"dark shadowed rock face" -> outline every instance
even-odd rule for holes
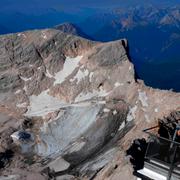
[[[30,172],[37,174],[40,172],[47,172],[40,178],[46,178],[47,176],[62,178],[68,177],[70,178],[78,176],[82,179],[86,176],[90,178],[105,179],[107,175],[106,171],[112,171],[112,177],[116,175],[115,169],[119,166],[126,162],[123,158],[123,147],[130,142],[136,136],[141,135],[141,130],[147,126],[155,123],[155,119],[162,117],[179,108],[180,100],[180,95],[166,91],[155,90],[147,87],[141,82],[136,82],[134,76],[134,68],[128,58],[126,50],[127,43],[125,39],[113,42],[105,43],[94,42],[56,30],[50,29],[33,31],[16,34],[12,34],[0,37],[0,102],[0,117],[1,133],[3,145],[2,149],[12,148],[16,151],[9,168],[11,171],[3,168],[2,175],[13,175],[16,179],[21,178],[31,177]],[[122,137],[125,144],[119,142]],[[121,171],[119,171],[117,176],[121,177]],[[131,173],[127,177],[132,178]],[[3,141],[4,138],[10,141]],[[137,128],[131,130],[133,126]],[[24,157],[28,160],[23,161]]]
[[[10,161],[12,159],[13,155],[14,154],[12,150],[6,150],[5,152],[1,152],[0,155],[0,169],[5,167]]]

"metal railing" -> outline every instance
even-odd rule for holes
[[[158,163],[165,166],[163,167],[167,167],[168,175],[167,179],[170,180],[171,178],[172,173],[176,170],[178,170],[180,173],[180,143],[164,138],[148,132],[145,132],[149,134],[149,139],[147,148],[145,158],[149,160],[153,160],[156,162],[160,162]]]

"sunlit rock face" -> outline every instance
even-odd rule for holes
[[[28,176],[27,172],[22,172],[21,165],[29,171],[38,173],[49,167],[53,172],[65,170],[64,175],[72,178],[78,174],[82,178],[87,175],[90,178],[95,176],[98,171],[100,171],[96,178],[105,179],[105,170],[113,169],[111,166],[113,162],[120,165],[119,161],[126,162],[122,159],[123,155],[123,144],[119,141],[124,137],[125,146],[130,143],[132,138],[139,136],[142,129],[155,123],[156,119],[169,114],[171,111],[178,110],[180,102],[180,94],[171,92],[157,90],[144,86],[143,82],[135,80],[134,66],[128,58],[127,49],[127,40],[122,40],[106,43],[95,42],[71,35],[55,30],[48,29],[7,35],[0,37],[1,44],[0,47],[0,98],[1,136],[10,141],[3,141],[1,149],[14,148],[16,153],[10,167],[12,174],[17,174],[18,176]],[[25,164],[20,160],[19,156],[34,159]],[[56,174],[50,176],[59,176],[64,173]],[[29,140],[23,135],[30,135]],[[5,168],[3,174],[8,174]],[[29,165],[31,161],[33,164]],[[121,171],[119,171],[119,178]]]

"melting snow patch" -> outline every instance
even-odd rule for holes
[[[15,142],[19,140],[19,131],[15,132],[11,135],[11,137],[13,140]]]
[[[72,82],[76,80],[77,78],[77,85],[81,80],[85,79],[85,77],[89,75],[89,73],[88,69],[84,70],[79,69],[79,70],[76,75],[75,75],[73,79],[70,80],[70,82]]]
[[[85,94],[86,93],[81,92],[83,93],[81,93],[75,98],[75,102],[83,101],[88,100],[96,96],[97,94],[89,92]]]
[[[23,81],[28,81],[32,79],[32,77],[28,78],[20,77]]]
[[[42,33],[42,37],[45,39],[47,39],[47,36],[44,31]]]
[[[110,92],[107,92],[101,88],[100,91],[94,90],[93,91],[93,92],[84,93],[82,92],[75,98],[75,102],[85,101],[95,97],[104,97],[110,94]]]
[[[80,68],[80,69],[84,69],[84,65],[83,64]]]
[[[144,108],[140,108],[145,112],[148,111]]]
[[[115,109],[113,112],[113,115],[116,115],[117,113],[117,111]]]
[[[98,104],[106,104],[106,101],[98,101]]]
[[[22,38],[26,38],[26,35],[24,33],[20,34],[24,37]]]
[[[66,107],[68,104],[64,102],[59,100],[58,98],[51,96],[48,94],[48,90],[44,91],[40,94],[37,96],[34,95],[30,96],[29,101],[30,99],[30,105],[26,114],[24,115],[29,116],[44,116],[51,112],[55,112],[53,111],[60,109],[62,107]]]
[[[75,139],[79,138],[83,134],[88,131],[88,129],[93,126],[92,125],[96,123],[97,117],[98,114],[102,106],[96,105],[92,105],[92,104],[89,106],[67,108],[66,111],[68,113],[64,113],[64,115],[60,116],[60,118],[56,120],[56,125],[54,122],[50,123],[45,131],[44,130],[43,132],[41,128],[40,137],[40,141],[41,142],[36,145],[35,150],[39,155],[44,156],[48,156],[53,154],[60,153],[61,154],[64,150],[68,148],[69,150],[72,146],[73,147],[73,151],[77,151],[78,150],[84,146],[83,140],[77,144],[73,144],[73,146],[69,145],[73,143]]]
[[[124,128],[126,124],[125,121],[123,121],[118,130],[119,131]]]
[[[125,84],[117,82],[113,85],[116,87],[123,86]]]
[[[91,72],[89,75],[89,81],[92,82],[92,79],[94,72]]]
[[[119,87],[120,85],[119,81],[118,83],[117,81],[114,85],[116,86],[114,87]]]
[[[73,143],[71,148],[69,152],[70,153],[77,152],[81,150],[86,143],[84,142],[76,142],[74,143]]]
[[[106,113],[110,112],[110,109],[105,108],[104,107],[103,112]]]
[[[46,68],[46,76],[50,78],[54,78],[53,77]]]
[[[18,104],[16,104],[17,107],[22,108],[26,107],[27,105],[27,103],[25,101],[24,103]]]
[[[59,84],[61,84],[68,76],[72,74],[73,71],[77,68],[79,63],[82,58],[82,56],[78,56],[74,58],[66,57],[66,59],[62,70],[57,73],[56,74],[54,78],[55,78],[55,80],[54,85]]]
[[[27,91],[27,86],[25,85],[23,89],[26,93]]]
[[[16,91],[15,94],[18,94],[22,91],[20,89]]]
[[[67,170],[69,168],[70,164],[61,157],[58,157],[57,159],[49,163],[48,166],[55,172]]]
[[[113,160],[114,155],[117,151],[117,149],[115,148],[111,148],[113,149],[110,149],[104,153],[100,154],[94,161],[94,159],[84,164],[83,168],[81,170],[82,172],[88,170],[90,170],[91,172],[91,170],[96,172],[99,169],[101,169],[107,164]]]
[[[145,92],[140,92],[139,90],[139,100],[141,101],[142,105],[142,106],[147,107],[148,106],[147,99],[148,101],[148,97],[147,97]]]
[[[145,114],[145,118],[146,122],[150,122],[149,118],[147,114]]]
[[[127,120],[128,122],[134,120],[135,119],[135,115],[137,108],[137,106],[134,106],[134,107],[130,109],[127,116]]]
[[[50,90],[45,90],[47,91],[40,92],[42,93],[37,96],[34,95],[30,96],[29,100],[30,102],[30,107],[29,105],[28,110],[25,115],[28,116],[32,117],[33,116],[38,116],[43,117],[47,115],[48,113],[53,112],[62,108],[69,107],[69,106],[74,107],[86,107],[91,105],[91,103],[87,102],[75,104],[70,104],[64,101],[60,100],[57,98],[49,95],[48,92]]]

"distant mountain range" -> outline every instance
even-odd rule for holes
[[[155,87],[168,89],[172,88],[177,91],[180,91],[180,87],[178,79],[180,71],[180,8],[177,1],[160,1],[156,2],[152,0],[145,4],[145,1],[141,0],[141,5],[137,5],[139,1],[130,1],[125,2],[120,0],[122,6],[118,5],[122,8],[104,8],[99,9],[87,8],[75,8],[70,12],[65,7],[64,11],[60,11],[57,9],[48,9],[44,14],[39,11],[37,16],[33,10],[33,16],[27,13],[23,17],[23,13],[15,13],[15,15],[8,15],[8,16],[3,13],[0,14],[0,22],[2,27],[0,27],[0,34],[38,28],[53,27],[59,23],[63,23],[55,27],[55,28],[67,33],[74,34],[89,39],[99,41],[110,41],[125,38],[128,40],[131,59],[135,64],[138,76],[145,81],[146,84]],[[166,77],[162,75],[162,72],[166,73]],[[62,22],[72,22],[70,23],[64,23]],[[128,7],[129,3],[132,6]],[[90,1],[87,2],[92,5]],[[15,19],[18,19],[17,23]],[[12,27],[9,28],[10,24]],[[13,16],[14,19],[10,17]],[[6,16],[6,21],[4,20]]]
[[[126,9],[117,9],[108,14],[95,15],[89,18],[85,21],[79,25],[82,29],[85,32],[95,39],[102,41],[109,41],[117,39],[126,37],[130,43],[131,47],[136,47],[132,51],[134,57],[141,58],[138,60],[153,61],[159,59],[168,59],[172,57],[172,51],[174,51],[173,54],[177,57],[174,53],[177,53],[177,45],[179,48],[180,38],[180,7],[164,8],[159,8],[151,6],[143,7],[145,6],[137,6],[137,7]],[[141,56],[138,56],[140,52]]]
[[[98,13],[86,19],[82,22],[77,24],[67,23],[55,27],[65,32],[78,35],[83,37],[100,41],[110,41],[122,38],[127,38],[129,42],[130,46],[130,52],[132,57],[136,60],[146,62],[165,62],[170,60],[168,59],[173,59],[173,61],[177,61],[180,57],[179,51],[178,50],[180,46],[180,7],[177,6],[169,8],[159,8],[152,6],[135,6],[134,8],[124,9],[116,9],[112,11],[108,11],[107,13]]]
[[[167,8],[158,8],[154,6],[135,6],[137,7],[126,9],[118,9],[114,10],[110,13],[101,14],[90,17],[85,21],[79,25],[83,31],[96,40],[101,41],[110,41],[122,38],[127,38],[129,43],[130,49],[130,56],[136,67],[137,73],[141,79],[144,79],[146,84],[155,87],[168,89],[172,88],[175,90],[180,91],[180,85],[178,79],[180,72],[180,51],[179,53],[180,45],[180,7],[178,6]]]

